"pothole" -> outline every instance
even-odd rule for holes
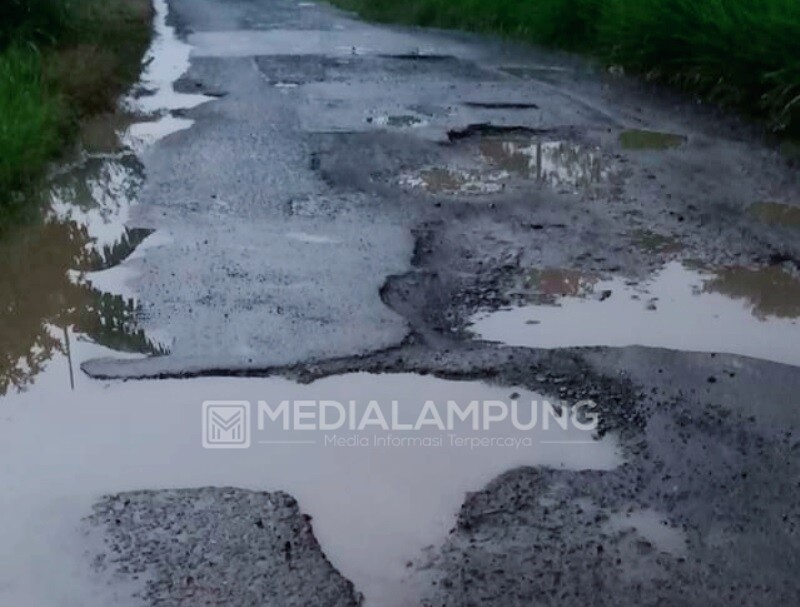
[[[434,194],[447,194],[451,195],[462,194],[472,195],[497,193],[503,190],[504,186],[502,182],[508,175],[501,172],[483,172],[479,170],[469,170],[445,168],[427,168],[415,174],[404,175],[400,179],[399,184],[410,189],[421,189]]]
[[[514,345],[538,348],[555,348],[593,346],[623,347],[637,345],[687,351],[731,353],[800,366],[800,277],[780,266],[757,268],[732,267],[707,269],[672,261],[642,282],[618,276],[601,280],[574,270],[539,270],[533,272],[531,304],[474,316],[471,331],[483,339]]]
[[[585,186],[600,182],[608,177],[608,172],[604,165],[603,158],[599,148],[593,148],[566,141],[543,141],[535,139],[517,138],[488,138],[481,141],[479,145],[480,151],[485,161],[492,166],[516,175],[524,179],[534,179],[554,187],[563,185],[576,186]]]
[[[529,184],[539,184],[563,191],[585,190],[594,185],[608,181],[613,171],[601,148],[565,140],[550,140],[522,131],[515,130],[504,134],[489,135],[465,141],[459,145],[457,160],[450,166],[431,166],[401,176],[399,182],[401,186],[413,189],[421,189],[434,194],[463,195],[493,194],[504,191],[507,187],[519,187]]]

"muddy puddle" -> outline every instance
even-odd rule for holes
[[[100,494],[140,488],[223,486],[288,491],[313,518],[314,531],[329,559],[365,594],[367,606],[388,607],[415,604],[425,587],[426,547],[443,542],[467,491],[477,490],[501,472],[524,464],[573,469],[611,469],[621,462],[612,436],[596,442],[592,432],[555,424],[523,433],[502,423],[488,432],[475,432],[469,424],[455,428],[455,436],[503,439],[526,436],[532,441],[519,446],[460,446],[450,443],[450,433],[431,426],[418,432],[385,431],[378,427],[330,432],[284,430],[276,423],[259,430],[254,416],[250,449],[212,450],[202,448],[201,403],[206,400],[266,401],[274,406],[284,400],[355,402],[361,409],[372,399],[383,406],[397,400],[400,424],[414,421],[427,401],[465,405],[473,401],[534,402],[545,397],[517,387],[504,388],[411,375],[348,374],[302,385],[283,379],[210,378],[130,382],[97,382],[77,373],[75,391],[65,390],[69,377],[67,356],[58,352],[27,391],[1,401],[0,459],[13,463],[0,468],[0,482],[16,488],[5,500],[0,551],[15,550],[14,558],[0,555],[12,567],[0,572],[0,596],[5,604],[80,604],[84,607],[118,605],[114,601],[103,603],[76,547],[83,544],[73,530],[59,527],[68,516],[75,524],[90,511],[90,504]],[[72,344],[73,364],[99,356],[119,354],[77,337]],[[52,583],[44,586],[33,581],[47,575]],[[348,442],[338,445],[329,442],[333,436]],[[68,584],[58,576],[86,582]],[[422,445],[401,442],[412,437]],[[58,507],[59,517],[49,514]]]
[[[0,365],[0,394],[11,393],[33,383],[50,360],[69,352],[75,341],[88,341],[123,353],[162,354],[169,350],[168,338],[143,333],[136,325],[138,310],[134,293],[125,287],[129,278],[119,265],[144,244],[158,242],[162,235],[126,226],[144,179],[144,168],[136,155],[166,135],[191,126],[192,121],[174,116],[172,112],[208,101],[207,96],[176,94],[172,84],[187,68],[190,46],[180,43],[166,24],[166,6],[163,0],[157,2],[156,37],[148,55],[146,70],[137,91],[121,101],[119,112],[96,117],[84,124],[80,136],[82,147],[61,166],[53,168],[48,184],[37,194],[42,203],[41,219],[35,223],[15,228],[0,241],[0,328],[0,348],[4,356]],[[70,369],[75,366],[68,355]]]
[[[186,70],[190,48],[178,42],[166,24],[166,4],[158,1],[157,36],[141,86],[148,94],[126,98],[120,116],[104,116],[85,128],[85,148],[74,161],[54,171],[39,224],[20,228],[0,243],[0,349],[0,461],[0,484],[16,488],[4,497],[0,525],[0,605],[131,605],[131,593],[145,580],[102,580],[91,567],[85,538],[78,531],[93,502],[106,493],[146,488],[228,486],[290,492],[313,519],[314,530],[328,558],[364,593],[369,606],[392,607],[416,603],[430,582],[415,571],[426,566],[430,547],[444,541],[467,491],[477,490],[510,467],[538,464],[569,469],[610,469],[621,463],[613,436],[596,440],[592,431],[554,424],[525,431],[502,426],[487,432],[455,431],[463,442],[476,438],[495,440],[490,446],[453,441],[453,433],[424,428],[413,437],[422,444],[400,440],[404,436],[371,428],[339,434],[345,443],[326,444],[326,437],[254,430],[250,449],[205,450],[201,440],[203,400],[280,400],[398,401],[402,415],[413,421],[427,401],[469,403],[475,401],[544,403],[545,396],[519,389],[409,375],[346,375],[303,385],[281,379],[204,378],[180,381],[103,382],[91,380],[80,371],[81,362],[101,357],[136,358],[168,352],[168,338],[139,330],[137,293],[130,288],[138,256],[171,240],[168,233],[128,227],[145,175],[138,155],[166,135],[191,127],[192,122],[174,112],[209,100],[205,96],[176,94],[171,84]],[[324,234],[293,232],[287,237],[318,246],[335,246],[339,241]]]
[[[515,345],[542,348],[597,346],[619,347],[637,345],[688,351],[731,353],[800,366],[800,275],[784,267],[701,269],[672,261],[646,280],[639,282],[619,277],[605,278],[557,269],[531,271],[528,283],[532,304],[474,316],[471,329],[479,338]]]
[[[459,195],[491,194],[526,183],[535,183],[561,191],[579,191],[607,181],[612,173],[599,148],[562,140],[549,140],[527,136],[512,135],[508,136],[488,136],[467,144],[469,159],[462,162],[462,166],[442,167],[430,167],[400,177],[400,186],[412,189],[422,189],[434,194]]]

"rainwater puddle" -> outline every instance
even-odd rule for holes
[[[620,135],[620,142],[623,149],[634,150],[660,150],[674,148],[681,146],[687,141],[685,136],[670,133],[644,130],[632,129],[624,131]]]
[[[547,348],[594,346],[621,347],[635,345],[690,351],[731,353],[800,366],[800,279],[779,267],[761,269],[733,268],[710,270],[693,269],[672,261],[647,280],[637,285],[620,277],[605,280],[560,270],[542,271],[540,299],[536,304],[475,315],[471,329],[481,339],[528,347]]]
[[[170,112],[203,103],[207,97],[175,93],[172,84],[187,68],[190,49],[178,41],[166,23],[166,3],[156,0],[158,34],[142,84],[151,94],[125,101],[126,109],[150,121],[110,121],[111,133],[94,133],[104,153],[88,154],[55,174],[42,223],[18,229],[0,244],[0,460],[0,484],[15,490],[3,493],[0,536],[0,604],[20,606],[110,607],[134,604],[128,585],[100,580],[87,559],[87,539],[79,533],[81,521],[101,494],[138,489],[216,485],[288,491],[313,518],[314,530],[328,558],[366,595],[367,606],[394,607],[417,603],[422,589],[406,564],[423,558],[424,548],[442,543],[467,492],[479,489],[497,475],[521,464],[583,469],[611,469],[621,462],[612,436],[596,442],[590,432],[572,427],[529,430],[528,443],[508,442],[501,428],[479,433],[479,437],[503,442],[489,447],[453,446],[449,434],[423,428],[414,438],[439,438],[441,442],[375,444],[378,430],[344,434],[357,445],[331,446],[318,437],[314,444],[290,444],[266,431],[248,450],[203,450],[201,438],[201,403],[206,400],[317,400],[398,402],[403,415],[413,419],[427,401],[541,401],[544,397],[519,389],[493,387],[477,382],[453,382],[412,375],[345,375],[302,385],[283,379],[202,378],[187,381],[94,382],[79,371],[81,362],[101,357],[130,358],[163,353],[163,337],[138,331],[136,293],[130,287],[141,252],[169,241],[169,234],[127,228],[126,224],[143,179],[143,169],[135,153],[165,135],[191,125]],[[330,244],[326,236],[297,233],[288,236],[310,244]],[[366,439],[372,447],[357,446]]]
[[[474,148],[474,166],[452,167],[429,167],[415,173],[403,175],[399,182],[401,186],[413,189],[420,189],[439,194],[490,194],[503,191],[507,187],[527,182],[534,182],[559,190],[575,191],[585,189],[608,180],[612,173],[611,169],[607,166],[600,149],[565,141],[550,141],[527,137],[510,136],[506,137],[485,137],[480,139]]]
[[[145,335],[136,325],[138,310],[134,291],[128,287],[136,272],[121,263],[135,258],[136,247],[158,246],[167,236],[126,226],[144,179],[144,169],[136,154],[172,132],[190,127],[192,121],[170,115],[171,110],[190,108],[209,99],[202,95],[175,94],[172,82],[187,69],[190,48],[176,39],[173,29],[166,25],[166,2],[156,0],[155,36],[141,85],[149,94],[123,99],[120,113],[100,116],[87,123],[82,130],[83,152],[71,163],[55,168],[45,191],[41,221],[13,229],[0,243],[0,350],[0,396],[31,386],[52,359],[69,352],[77,341],[87,341],[124,353],[165,354],[167,338]]]
[[[177,117],[170,115],[166,115],[156,120],[147,122],[142,122],[132,125],[125,133],[122,139],[125,145],[135,152],[140,153],[158,141],[174,133],[189,129],[193,125],[193,121],[189,119]]]
[[[379,115],[381,116],[369,117],[367,118],[367,122],[377,126],[386,126],[394,128],[418,128],[427,126],[428,122],[419,117],[412,115]]]
[[[167,24],[168,7],[166,0],[153,0],[156,13],[154,21],[155,36],[145,59],[145,69],[140,81],[139,87],[145,94],[123,100],[123,107],[133,113],[162,115],[175,110],[188,110],[214,98],[206,95],[181,93],[175,90],[174,83],[188,70],[193,47],[178,38],[173,27]]]
[[[444,168],[428,168],[414,175],[405,175],[399,180],[400,185],[412,189],[422,189],[431,193],[452,195],[459,194],[475,195],[482,194],[492,194],[502,191],[504,187],[503,180],[509,176],[505,173],[500,172],[494,173],[487,173],[476,170],[464,170]]]
[[[314,531],[331,562],[365,594],[367,607],[398,607],[417,603],[428,582],[412,573],[426,562],[425,547],[440,545],[453,523],[466,492],[480,489],[496,475],[523,464],[573,469],[612,469],[621,462],[613,437],[595,441],[590,431],[552,425],[522,432],[502,423],[488,431],[473,431],[469,423],[456,427],[455,436],[503,439],[526,436],[532,441],[522,446],[457,446],[450,441],[451,433],[432,426],[413,433],[369,427],[362,431],[302,432],[268,424],[262,432],[255,425],[249,450],[207,450],[201,446],[201,402],[208,400],[265,400],[273,406],[284,400],[356,402],[361,411],[371,399],[385,406],[396,400],[401,423],[416,421],[426,402],[467,404],[474,401],[539,402],[543,396],[517,388],[499,388],[472,381],[458,382],[407,374],[389,375],[349,374],[302,385],[283,379],[212,378],[107,383],[90,380],[76,371],[76,390],[69,392],[69,368],[77,369],[82,360],[115,353],[77,337],[72,344],[71,361],[61,352],[49,362],[36,383],[25,392],[3,399],[0,428],[0,483],[16,489],[4,497],[0,552],[0,600],[9,605],[72,605],[112,607],[118,605],[93,588],[97,584],[80,552],[84,543],[75,530],[93,501],[102,494],[141,488],[227,486],[290,492],[313,519]],[[336,447],[329,439],[333,435],[347,442]],[[400,443],[410,438],[424,443]],[[67,517],[75,527],[63,525]]]
[[[600,150],[564,141],[545,141],[493,138],[486,138],[479,145],[481,154],[489,165],[525,179],[533,179],[552,187],[571,186],[575,187],[586,186],[603,181],[610,175],[604,165]]]

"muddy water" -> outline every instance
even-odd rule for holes
[[[566,186],[585,186],[602,181],[608,176],[599,150],[564,141],[547,141],[493,138],[487,138],[480,143],[481,154],[490,165],[527,179],[535,179],[553,187]]]
[[[648,279],[639,283],[618,277],[602,280],[570,271],[556,270],[540,270],[532,273],[531,296],[536,304],[475,316],[472,329],[480,338],[516,345],[545,348],[591,346],[619,346],[640,345],[690,351],[733,353],[800,366],[800,277],[783,267],[696,269],[672,261]]]
[[[0,596],[5,604],[102,604],[94,597],[83,597],[80,593],[97,582],[82,566],[73,547],[81,545],[73,530],[61,528],[63,517],[47,514],[56,505],[76,522],[97,495],[107,492],[144,488],[226,485],[290,492],[313,518],[314,530],[331,561],[365,593],[368,605],[407,605],[415,600],[425,579],[409,574],[418,566],[425,566],[425,547],[443,540],[467,491],[477,490],[499,473],[516,466],[537,464],[578,469],[608,469],[620,464],[613,440],[594,441],[590,432],[556,426],[527,433],[534,441],[525,447],[458,447],[436,429],[424,430],[415,437],[444,439],[440,446],[375,445],[376,436],[402,438],[402,432],[386,433],[378,429],[339,433],[285,432],[273,425],[260,432],[254,425],[251,449],[233,451],[204,450],[201,445],[201,402],[210,399],[280,402],[285,399],[397,402],[404,422],[416,419],[425,401],[469,403],[474,400],[537,401],[543,397],[518,388],[496,388],[476,382],[453,382],[411,375],[346,375],[303,386],[281,379],[207,379],[113,383],[96,382],[78,375],[74,392],[63,391],[68,369],[63,355],[56,355],[28,391],[2,402],[4,419],[0,426],[0,460],[13,463],[0,469],[0,482],[15,487],[14,495],[4,496],[3,543],[0,547],[0,562],[11,563],[0,572]],[[58,583],[43,587],[33,583],[58,562],[67,566],[58,570],[86,580],[86,586],[64,588]],[[80,339],[73,344],[72,357],[78,361],[112,352]],[[331,434],[368,443],[334,447],[324,442]],[[515,431],[501,426],[489,433],[459,432],[459,436],[511,436]]]
[[[473,157],[461,166],[425,168],[417,172],[401,176],[399,181],[401,186],[414,189],[422,189],[435,194],[460,195],[493,194],[501,192],[518,182],[535,182],[560,190],[583,190],[607,180],[612,173],[598,148],[561,140],[549,140],[532,137],[518,136],[498,137],[489,136],[480,139],[474,149],[467,152]]]
[[[131,256],[138,247],[162,236],[125,226],[143,182],[143,166],[136,155],[169,133],[191,126],[191,121],[171,115],[172,110],[195,106],[209,99],[201,95],[175,94],[172,84],[187,68],[190,46],[180,43],[165,24],[165,3],[159,2],[156,29],[157,33],[140,88],[148,94],[123,98],[119,112],[98,117],[83,126],[81,138],[83,148],[61,167],[55,167],[48,185],[40,194],[43,206],[41,222],[17,228],[0,242],[0,327],[0,395],[31,385],[56,353],[70,353],[70,340],[85,340],[123,352],[147,354],[166,353],[168,344],[136,328],[137,306],[134,293],[125,288],[126,278],[115,271],[121,262]]]
[[[367,605],[396,606],[417,602],[425,578],[409,573],[425,563],[427,546],[441,544],[467,491],[477,490],[502,471],[516,466],[542,464],[555,467],[609,469],[620,463],[612,436],[598,442],[587,431],[537,428],[525,435],[532,442],[515,446],[467,447],[451,444],[449,435],[423,430],[416,437],[441,440],[425,448],[392,443],[374,447],[377,431],[346,433],[358,445],[330,446],[323,439],[258,433],[250,449],[237,451],[204,450],[201,440],[202,401],[212,399],[279,400],[398,401],[402,412],[414,419],[425,401],[542,401],[544,396],[517,389],[407,375],[335,377],[306,386],[280,379],[250,380],[222,379],[106,383],[92,381],[78,370],[82,361],[103,356],[136,357],[167,352],[169,338],[146,334],[137,328],[137,293],[131,289],[131,264],[120,264],[170,240],[171,234],[125,227],[145,177],[138,155],[164,137],[193,125],[173,112],[208,101],[207,97],[175,93],[172,84],[186,69],[191,48],[177,40],[166,24],[166,5],[158,0],[155,41],[140,89],[152,93],[123,100],[121,114],[103,117],[84,128],[85,150],[53,173],[41,224],[21,229],[0,244],[0,350],[0,484],[15,489],[0,496],[0,604],[22,607],[48,605],[102,606],[133,605],[135,587],[99,578],[90,567],[91,546],[79,532],[80,521],[101,494],[135,489],[217,485],[288,491],[313,518],[314,530],[331,561],[366,595]],[[297,232],[289,236],[303,242],[327,243],[327,237]],[[515,430],[501,427],[479,437],[502,439]]]

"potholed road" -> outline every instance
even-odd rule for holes
[[[365,24],[321,4],[281,0],[159,0],[154,45],[142,81],[126,100],[118,147],[91,149],[54,175],[50,221],[3,244],[3,393],[0,399],[0,603],[17,607],[53,605],[371,605],[791,605],[800,595],[796,573],[800,559],[800,371],[800,183],[796,166],[747,125],[669,92],[614,75],[581,60],[473,36]],[[301,401],[393,405],[411,427],[430,402],[491,403],[495,414],[512,402],[595,401],[599,428],[496,425],[442,431],[434,424],[386,432],[378,423],[326,432],[258,426],[258,402]],[[247,449],[203,449],[202,402],[250,402],[253,424]]]

